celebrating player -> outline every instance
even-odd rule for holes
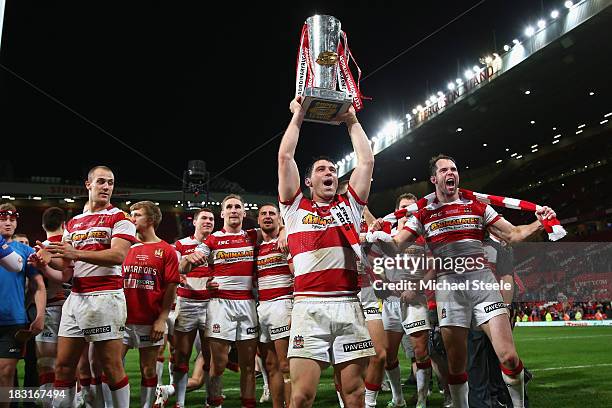
[[[431,327],[428,319],[426,301],[423,291],[418,288],[419,283],[424,279],[426,270],[422,267],[414,268],[400,268],[396,267],[385,270],[387,279],[395,283],[414,283],[415,290],[400,291],[399,296],[393,295],[383,300],[383,321],[388,339],[387,358],[386,366],[392,392],[392,406],[404,406],[405,402],[401,386],[399,363],[397,355],[404,334],[409,335],[416,361],[417,399],[417,408],[425,407],[431,372],[431,363],[427,349],[427,344]],[[411,265],[418,265],[418,259],[425,260],[424,240],[420,240],[402,250],[402,254],[412,258],[416,261]],[[396,210],[404,208],[417,201],[416,196],[410,193],[400,194],[396,201]],[[406,221],[405,217],[398,220],[398,225],[392,235],[402,230]],[[398,254],[394,251],[386,255],[394,257]]]
[[[467,280],[484,284],[495,284],[496,280],[491,270],[481,266],[484,258],[483,245],[485,229],[510,243],[522,241],[543,228],[541,221],[555,217],[554,211],[546,206],[535,211],[538,220],[528,225],[515,226],[499,216],[492,206],[463,198],[459,192],[459,173],[454,159],[444,155],[438,155],[430,160],[430,181],[435,187],[436,199],[407,220],[404,228],[391,239],[398,247],[413,241],[420,235],[424,237],[434,256],[443,262],[436,262],[438,284],[448,284],[435,291],[440,325],[448,356],[449,370],[449,383],[454,406],[458,408],[468,407],[468,389],[466,369],[467,334],[473,320],[489,337],[501,364],[502,373],[515,407],[524,407],[523,383],[524,379],[523,366],[515,349],[506,307],[498,290],[452,290]]]
[[[89,194],[89,210],[72,218],[66,225],[63,242],[51,242],[44,250],[62,262],[53,266],[61,269],[55,277],[66,281],[73,277],[72,293],[64,303],[59,331],[58,348],[55,375],[55,388],[64,392],[58,392],[53,401],[53,407],[70,407],[74,399],[76,367],[86,343],[93,341],[96,357],[109,381],[114,407],[129,407],[129,383],[122,362],[123,338],[127,314],[121,266],[135,238],[135,227],[126,213],[110,205],[115,180],[112,170],[105,166],[96,166],[89,171],[85,185]]]
[[[198,331],[201,340],[205,367],[204,373],[207,377],[209,356],[208,349],[208,342],[205,338],[207,311],[211,293],[205,288],[210,275],[209,265],[203,262],[204,256],[199,252],[194,252],[196,247],[206,240],[214,229],[214,215],[210,209],[204,208],[194,212],[193,221],[195,231],[193,236],[183,238],[175,243],[175,247],[181,256],[181,271],[186,273],[185,279],[177,291],[177,306],[178,312],[175,320],[173,340],[175,345],[173,385],[160,387],[161,399],[167,399],[167,394],[176,393],[178,406],[184,403],[188,382],[189,361],[195,338]]]
[[[262,231],[263,241],[257,245],[257,277],[259,305],[257,309],[260,327],[260,345],[261,357],[265,364],[269,377],[273,406],[281,408],[290,402],[291,386],[289,372],[289,363],[287,359],[288,343],[293,293],[293,277],[285,254],[279,249],[278,240],[281,222],[278,208],[275,204],[267,203],[260,207],[258,215],[258,223]]]
[[[336,376],[345,404],[352,407],[364,407],[364,372],[368,357],[375,354],[357,295],[357,259],[361,254],[358,237],[363,209],[369,194],[374,158],[366,135],[358,121],[353,108],[338,118],[346,124],[355,151],[357,164],[350,178],[348,192],[344,195],[337,195],[338,175],[334,163],[325,157],[315,160],[304,175],[306,185],[310,190],[312,199],[306,199],[300,189],[300,176],[294,157],[304,114],[299,96],[289,104],[293,116],[281,142],[278,154],[279,196],[283,218],[287,229],[288,243],[295,270],[294,292],[295,300],[292,316],[289,357],[292,388],[291,405],[295,407],[312,406],[322,370],[330,364],[334,365]]]
[[[220,406],[223,402],[221,377],[227,365],[231,342],[235,341],[240,367],[240,385],[242,406],[248,408],[255,406],[255,369],[254,364],[258,334],[258,324],[255,300],[253,294],[253,280],[255,268],[254,247],[258,239],[258,232],[254,230],[242,231],[242,223],[245,216],[244,202],[240,196],[231,193],[223,199],[221,215],[224,221],[223,229],[212,234],[198,247],[196,253],[185,263],[181,261],[181,271],[189,270],[191,266],[201,264],[207,260],[213,267],[211,273],[212,277],[206,285],[213,290],[208,308],[205,336],[209,337],[211,354],[210,393],[207,401],[210,406]],[[195,256],[204,256],[196,260]]]

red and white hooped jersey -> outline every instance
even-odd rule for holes
[[[437,199],[407,219],[404,229],[409,231],[416,235],[423,235],[429,248],[435,257],[447,258],[464,257],[484,257],[483,244],[486,228],[502,218],[490,205],[461,198],[449,203],[440,203]]]
[[[294,296],[323,296],[328,297],[355,296],[359,290],[357,279],[357,257],[348,240],[341,229],[341,224],[334,219],[330,210],[330,204],[317,203],[304,197],[301,191],[298,191],[292,200],[280,203],[280,208],[287,231],[289,249],[292,256],[294,267]],[[366,203],[360,199],[350,185],[345,195],[335,196],[332,204],[337,205],[344,208],[356,230],[360,231],[361,217]]]
[[[260,243],[257,248],[257,273],[258,295],[259,301],[266,301],[282,299],[289,299],[293,297],[293,276],[289,268],[287,256],[278,249],[278,237],[269,241]]]
[[[110,205],[103,210],[93,213],[87,211],[72,218],[66,225],[63,237],[64,241],[69,243],[78,250],[89,251],[99,251],[111,248],[111,239],[116,238],[122,238],[132,243],[137,241],[135,237],[136,233],[136,228],[126,213]],[[81,261],[76,261],[74,267],[72,293],[86,293],[112,291],[123,291],[123,283],[121,265],[108,266],[101,266]]]
[[[166,288],[169,283],[179,283],[178,260],[178,255],[174,247],[164,241],[152,243],[136,243],[130,249],[122,266],[124,283],[124,290],[127,308],[127,318],[126,323],[131,324],[149,325],[154,323],[160,313]]]
[[[47,278],[45,278],[46,288],[46,306],[59,306],[63,305],[66,299],[66,291],[62,283],[57,282]],[[62,235],[51,236],[41,244],[45,247],[51,242],[62,242]]]
[[[211,270],[207,263],[194,268],[188,273],[185,275],[185,280],[177,289],[177,296],[194,300],[206,301],[210,299],[210,293],[206,288],[206,284],[211,275]],[[197,246],[202,243],[193,236],[189,236],[179,240],[174,245],[174,246],[181,256],[181,259],[194,252]]]
[[[254,252],[254,248],[257,241],[257,229],[245,230],[235,233],[230,233],[223,230],[211,234],[197,249],[212,259],[213,265],[211,274],[219,285],[218,289],[211,293],[211,297],[234,300],[242,300],[253,299],[253,280],[256,270]]]

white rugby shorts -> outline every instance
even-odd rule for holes
[[[62,312],[62,308],[61,304],[56,306],[47,306],[45,309],[45,313],[44,326],[43,331],[36,336],[35,339],[36,342],[56,343],[58,342],[58,335],[61,319]]]
[[[148,325],[126,324],[125,331],[123,339],[123,344],[126,345],[130,348],[137,348],[135,349],[150,347],[160,346],[164,344],[164,340],[163,335],[160,340],[153,342],[150,337],[152,325]]]
[[[366,324],[361,305],[357,297],[348,297],[326,298],[309,297],[295,300],[292,314],[288,358],[307,358],[331,364],[337,364],[361,358],[367,358],[376,354]]]
[[[127,314],[126,302],[122,288],[118,291],[113,291],[78,294],[72,293],[66,300],[63,306],[58,336],[65,337],[82,337],[88,342],[93,342],[117,339],[123,339]]]
[[[473,285],[477,283],[494,284],[499,283],[490,269],[484,269],[460,274],[445,275],[438,278],[438,285],[443,282],[450,284],[464,284],[469,287],[465,290],[436,290],[436,300],[439,323],[440,327],[449,326],[456,326],[468,328],[476,328],[487,322],[494,317],[508,312],[499,290],[488,290],[474,289]]]
[[[189,332],[196,330],[205,330],[207,321],[209,300],[195,300],[178,296],[176,303],[176,316],[172,331]]]
[[[379,301],[374,292],[373,287],[369,286],[367,287],[363,287],[358,294],[359,299],[362,307],[366,322],[374,320],[378,320],[382,319],[382,315]]]
[[[259,342],[266,343],[280,339],[289,336],[291,315],[293,306],[293,299],[278,299],[280,300],[261,301],[257,307],[257,312],[259,320],[260,333]]]
[[[255,339],[259,337],[259,329],[255,299],[241,300],[232,300],[226,299],[214,298],[209,301],[208,310],[208,317],[205,334],[206,337],[216,338],[231,341],[237,341]]]
[[[383,301],[383,309],[382,316],[384,329],[388,331],[403,332],[409,335],[413,333],[425,330],[431,330],[431,325],[429,321],[427,306],[421,303],[406,304],[398,300],[396,301]]]

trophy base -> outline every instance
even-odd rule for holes
[[[352,103],[352,99],[347,97],[345,93],[340,91],[331,90],[323,88],[306,88],[304,91],[304,98],[302,103],[302,107],[306,112],[304,118],[305,121],[329,124],[337,125],[342,122],[332,120],[339,114],[345,113],[349,108]]]

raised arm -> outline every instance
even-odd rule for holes
[[[541,207],[535,214],[538,219],[531,224],[515,226],[505,219],[501,218],[488,226],[489,231],[493,234],[499,237],[510,244],[520,242],[525,240],[532,235],[544,228],[540,220],[547,219],[551,219],[557,216],[555,213],[550,207]]]
[[[293,115],[291,120],[282,138],[278,154],[278,172],[279,184],[278,188],[280,201],[287,201],[293,198],[300,186],[300,178],[298,168],[294,158],[296,148],[299,138],[299,134],[304,115],[301,104],[302,100],[302,96],[297,96],[290,104],[290,110]]]
[[[356,157],[357,164],[351,175],[349,184],[361,200],[366,201],[369,195],[374,165],[374,156],[369,141],[365,132],[357,119],[354,108],[351,106],[347,112],[339,117],[342,121],[346,123],[353,147]]]

